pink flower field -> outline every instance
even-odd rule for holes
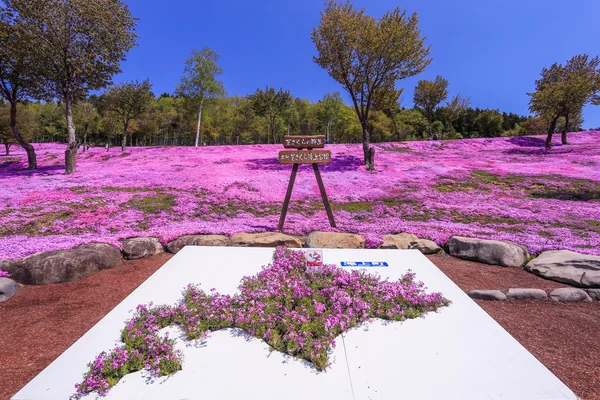
[[[600,256],[600,131],[569,134],[571,145],[561,146],[557,141],[551,151],[545,151],[542,137],[522,137],[376,144],[376,170],[368,173],[361,165],[361,145],[328,145],[333,154],[333,163],[320,166],[339,230],[365,235],[369,247],[379,247],[385,234],[407,231],[442,245],[453,235],[510,240],[524,245],[534,252],[550,249],[567,249]],[[134,147],[122,153],[117,149],[94,148],[79,155],[77,173],[65,177],[63,163],[65,144],[36,144],[40,169],[34,172],[24,170],[26,159],[22,150],[13,147],[13,155],[0,157],[0,259],[17,258],[40,251],[71,248],[87,242],[104,242],[119,245],[119,239],[136,236],[157,236],[165,243],[183,234],[200,233],[227,234],[275,230],[292,166],[278,164],[277,155],[282,145],[204,147]],[[329,226],[311,166],[300,166],[285,229],[288,234],[305,234],[313,230],[327,230]]]

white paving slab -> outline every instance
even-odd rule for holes
[[[215,332],[205,343],[181,341],[176,345],[184,352],[183,370],[170,377],[149,382],[143,372],[128,375],[109,392],[108,399],[304,399],[516,399],[576,399],[575,395],[418,251],[406,250],[345,250],[323,249],[325,263],[364,261],[385,261],[389,267],[371,267],[366,269],[396,280],[410,267],[431,291],[440,291],[454,303],[437,313],[400,323],[385,323],[377,321],[347,333],[333,352],[331,368],[319,373],[307,363],[268,349],[263,341],[247,337],[241,330],[231,329]],[[65,399],[74,393],[74,384],[80,381],[90,361],[99,353],[118,345],[120,331],[136,306],[141,303],[174,304],[181,296],[182,289],[189,283],[201,283],[205,291],[215,287],[221,293],[235,294],[242,276],[254,274],[272,259],[273,248],[185,247],[88,332],[14,396],[14,400],[35,399]],[[172,337],[178,334],[177,328],[170,328]]]

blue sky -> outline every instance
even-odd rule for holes
[[[588,0],[440,0],[420,1],[362,0],[354,2],[357,6],[366,8],[368,14],[378,16],[399,5],[409,12],[418,12],[422,32],[431,48],[432,62],[424,72],[414,77],[398,82],[398,87],[405,88],[403,105],[412,107],[413,87],[419,79],[433,79],[438,74],[448,78],[450,94],[460,93],[471,97],[473,107],[492,108],[528,115],[526,92],[531,91],[542,67],[566,60],[576,54],[600,55],[598,20],[600,16],[600,0]],[[209,1],[203,0],[128,0],[132,14],[140,19],[138,27],[139,45],[130,52],[116,81],[150,78],[155,93],[173,92],[183,71],[183,65],[192,48],[212,47],[221,55],[220,63],[224,70],[221,78],[229,94],[246,95],[266,86],[290,90],[293,96],[318,101],[326,92],[343,91],[340,85],[311,60],[316,51],[310,37],[311,30],[318,22],[324,0],[307,0],[295,1],[273,0],[262,1],[232,0]],[[586,127],[600,127],[600,107],[587,107],[584,114]]]

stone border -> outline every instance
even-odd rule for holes
[[[499,290],[471,290],[468,294],[472,299],[481,300],[497,301],[514,300],[530,300],[545,301],[568,302],[590,302],[594,300],[600,300],[600,289],[591,289],[585,290],[572,287],[557,288],[548,294],[543,289],[525,288],[509,288],[506,294]]]
[[[164,245],[155,237],[137,237],[120,239],[123,248],[119,249],[111,245],[100,243],[85,244],[72,249],[38,253],[23,258],[0,261],[0,268],[12,274],[15,281],[26,284],[43,284],[75,281],[101,269],[110,268],[119,264],[123,258],[131,260],[151,256],[165,251],[175,254],[186,245],[214,246],[274,247],[284,245],[295,248],[323,247],[332,248],[364,248],[366,240],[363,236],[352,233],[314,231],[307,235],[288,235],[277,232],[248,233],[240,232],[231,236],[206,234],[182,235]],[[455,257],[489,264],[523,268],[524,264],[530,265],[532,259],[535,260],[523,246],[511,242],[453,236],[445,245],[446,252]],[[378,247],[382,249],[416,249],[425,254],[444,253],[444,249],[431,240],[419,238],[415,235],[407,233],[386,234],[383,243]],[[111,246],[123,256],[118,260],[112,255],[111,261],[104,261],[95,269],[80,267],[80,271],[71,264],[89,264],[90,251],[81,251],[93,246],[107,248]],[[44,269],[34,267],[34,260],[53,258],[57,253],[64,254],[64,268],[69,269],[68,273],[46,279]],[[543,295],[539,291],[538,295],[523,293],[521,289],[510,289],[506,295],[508,299],[542,299]],[[600,300],[600,289],[590,289],[588,297]],[[41,275],[33,280],[35,274]],[[60,270],[60,263],[55,270]],[[581,254],[582,258],[589,256]]]

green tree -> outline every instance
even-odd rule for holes
[[[101,97],[102,110],[114,113],[120,118],[122,129],[121,151],[126,151],[127,136],[130,122],[140,116],[150,108],[154,100],[154,96],[151,90],[151,82],[147,79],[142,82],[135,81],[127,82],[111,86]]]
[[[223,83],[215,78],[224,71],[218,64],[219,55],[213,50],[205,46],[202,50],[192,50],[192,54],[185,64],[184,75],[181,79],[176,91],[178,95],[195,104],[198,108],[198,118],[195,141],[195,146],[198,147],[199,143],[202,139],[200,136],[200,129],[202,121],[202,112],[205,100],[212,98],[221,96],[225,94]]]
[[[481,111],[474,121],[480,136],[485,137],[498,137],[502,135],[503,130],[502,126],[504,121],[502,114],[495,110],[490,110],[488,109]]]
[[[345,106],[339,92],[325,94],[322,100],[318,104],[318,117],[319,119],[325,127],[325,131],[327,142],[331,144],[331,136],[332,130],[335,124],[340,117],[341,110]]]
[[[595,57],[590,60],[587,54],[572,57],[567,63],[565,67],[564,88],[562,92],[563,97],[562,101],[563,105],[563,116],[565,121],[562,128],[561,140],[564,145],[568,144],[567,135],[570,126],[571,120],[578,116],[581,117],[583,108],[587,103],[593,102],[596,95],[600,90],[600,57]]]
[[[262,117],[267,121],[270,131],[270,135],[273,139],[273,143],[277,143],[276,127],[278,118],[283,116],[293,106],[293,97],[291,96],[289,91],[285,91],[281,88],[277,93],[274,89],[267,86],[265,90],[257,89],[255,93],[251,94],[248,98],[251,104],[252,109],[256,115]],[[267,137],[267,144],[269,139]]]
[[[397,81],[420,73],[431,61],[428,57],[430,48],[425,46],[418,27],[418,18],[416,13],[409,17],[399,8],[385,14],[378,20],[365,14],[365,9],[356,10],[351,2],[339,3],[330,0],[321,14],[319,26],[315,27],[311,36],[319,53],[313,60],[328,72],[350,95],[362,129],[362,138],[364,162],[368,170],[374,169],[373,152],[368,145],[370,139],[368,130],[369,112],[373,105],[378,103],[379,98],[394,90]]]
[[[87,151],[87,137],[91,130],[97,129],[98,124],[100,117],[96,108],[90,101],[84,101],[77,104],[74,109],[73,117],[75,126],[78,132],[82,133],[83,139],[83,152]]]
[[[469,108],[471,102],[469,98],[458,94],[453,97],[451,101],[446,103],[446,105],[443,110],[444,115],[446,123],[446,130],[452,131],[454,122]],[[443,134],[442,137],[443,140]]]
[[[9,127],[15,142],[26,150],[28,161],[28,169],[37,169],[37,160],[35,150],[20,130],[18,119],[19,104],[34,94],[39,94],[40,86],[35,76],[37,59],[34,55],[38,54],[34,46],[32,38],[28,28],[11,7],[11,1],[6,1],[4,6],[0,5],[0,96],[9,102]],[[4,131],[2,135],[4,139],[7,155],[9,150],[9,142],[14,141],[7,137],[8,132]]]
[[[550,149],[552,145],[552,136],[556,129],[557,122],[564,110],[564,106],[563,102],[565,85],[564,84],[566,74],[565,67],[555,62],[550,68],[543,68],[540,79],[536,80],[535,85],[535,92],[527,94],[531,97],[529,104],[530,111],[544,120],[548,121],[547,130],[546,148]]]
[[[401,109],[397,116],[399,135],[399,140],[406,140],[410,138],[415,139],[424,137],[424,132],[426,132],[428,128],[428,120],[424,117],[422,113],[414,109]]]
[[[120,72],[120,64],[125,58],[126,53],[137,43],[134,31],[136,24],[126,4],[119,0],[96,1],[82,0],[5,0],[6,6],[25,27],[34,39],[32,50],[41,61],[40,66],[36,71],[38,79],[43,83],[48,96],[58,98],[64,103],[66,120],[68,145],[65,154],[66,175],[76,171],[77,143],[75,127],[73,120],[73,108],[78,99],[84,98],[89,91],[101,89],[109,84],[113,75]]]
[[[432,125],[434,117],[434,113],[438,107],[440,103],[446,99],[448,95],[448,81],[444,78],[440,76],[437,76],[434,81],[420,80],[414,90],[414,104],[423,111],[428,121],[429,138],[432,139]]]

